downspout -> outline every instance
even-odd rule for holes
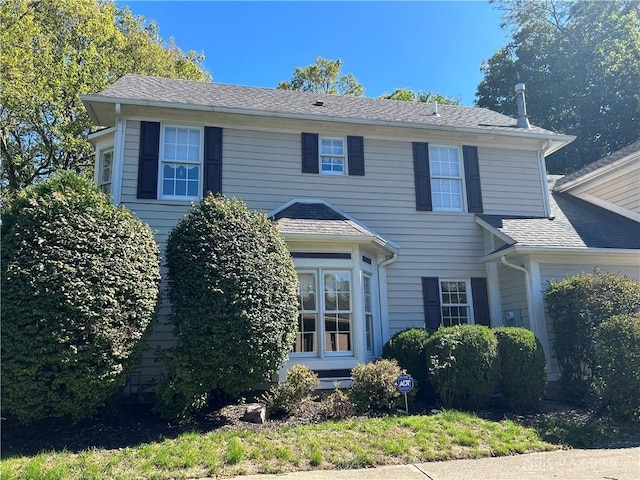
[[[378,287],[379,301],[381,320],[380,324],[381,326],[381,334],[379,338],[381,339],[380,352],[381,354],[381,348],[388,340],[388,333],[390,328],[389,323],[389,310],[387,300],[388,297],[387,292],[387,286],[385,269],[389,265],[395,262],[398,256],[397,252],[394,252],[390,258],[378,264]]]
[[[529,313],[529,320],[530,328],[534,335],[539,339],[544,351],[547,367],[547,375],[551,370],[551,359],[546,340],[546,331],[544,334],[539,330],[545,326],[539,326],[535,308],[533,302],[532,287],[530,273],[526,268],[510,263],[507,261],[505,256],[501,256],[501,263],[508,267],[524,272],[525,276],[525,281],[527,301],[527,306]]]
[[[121,104],[117,102],[115,106],[116,120],[115,140],[114,149],[114,169],[112,181],[112,193],[115,206],[121,203],[123,176],[124,150],[125,122],[121,114]]]
[[[539,164],[539,168],[541,180],[543,191],[543,204],[545,217],[549,218],[551,216],[551,212],[549,196],[549,190],[547,180],[547,175],[546,168],[545,157],[544,153],[548,150],[552,143],[551,139],[547,139],[543,147],[537,152]]]

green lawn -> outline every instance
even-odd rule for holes
[[[275,473],[299,470],[343,468],[363,468],[372,466],[464,458],[506,455],[555,449],[559,446],[544,441],[535,430],[507,420],[495,421],[483,420],[471,414],[450,411],[435,416],[406,416],[351,420],[256,431],[243,430],[200,433],[184,433],[176,438],[114,450],[92,449],[76,453],[62,451],[44,452],[35,456],[6,458],[0,464],[0,476],[3,480],[18,479],[150,479],[193,478],[220,475],[229,476],[254,473]]]

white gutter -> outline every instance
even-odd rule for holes
[[[118,103],[115,108],[116,114],[115,140],[114,149],[114,169],[112,181],[112,194],[115,205],[120,205],[121,200],[123,177],[124,155],[124,148],[125,126],[126,121],[121,114],[121,105]]]
[[[544,312],[537,312],[533,300],[534,296],[533,287],[529,271],[525,268],[508,262],[503,254],[501,258],[501,263],[508,267],[524,272],[525,276],[525,282],[528,312],[530,329],[539,340],[543,347],[545,355],[547,368],[547,372],[551,372],[551,359],[546,328],[544,324],[540,324],[541,318],[544,322]]]
[[[591,256],[596,255],[606,255],[610,257],[615,256],[627,256],[634,255],[637,257],[640,252],[638,249],[623,249],[601,248],[575,247],[547,247],[523,246],[513,245],[508,248],[486,255],[480,259],[484,262],[497,261],[506,255],[523,254],[558,255],[587,255]]]
[[[398,256],[397,252],[393,252],[391,257],[378,264],[378,289],[381,318],[381,326],[382,330],[381,339],[381,346],[385,344],[390,338],[389,331],[390,333],[389,311],[388,304],[386,267],[396,261]]]

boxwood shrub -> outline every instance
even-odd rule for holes
[[[537,411],[544,395],[546,384],[546,360],[542,346],[539,341],[531,331],[520,327],[502,327],[494,330],[498,343],[498,349],[500,358],[502,390],[508,407],[518,411]]]
[[[1,379],[2,383],[2,412],[16,415],[24,423],[48,417],[70,417],[75,421],[89,416],[124,384],[131,369],[135,366],[143,339],[153,320],[158,298],[159,266],[159,250],[150,229],[124,208],[115,206],[88,180],[69,172],[61,172],[53,177],[20,193],[5,209],[2,222],[2,307]]]
[[[181,416],[204,404],[207,394],[213,390],[236,396],[251,389],[255,384],[266,380],[284,364],[293,345],[297,328],[297,278],[292,259],[276,225],[263,214],[249,210],[242,201],[209,194],[177,223],[169,234],[166,250],[166,262],[168,270],[168,294],[172,307],[171,319],[178,344],[165,352],[168,374],[159,387],[159,411],[166,416]]]
[[[426,344],[426,350],[430,379],[443,406],[467,410],[474,410],[485,406],[497,386],[500,372],[497,340],[492,330],[485,326],[473,325],[460,325],[451,327],[442,327],[429,337]]]
[[[384,346],[382,353],[382,357],[388,359],[395,359],[401,368],[405,370],[414,379],[418,397],[424,400],[432,398],[435,394],[428,377],[427,360],[425,348],[429,335],[426,329],[422,328],[410,328],[394,334]]]

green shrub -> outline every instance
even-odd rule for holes
[[[334,391],[321,401],[320,406],[320,417],[324,420],[339,420],[351,417],[354,413],[354,409],[348,395],[337,387]]]
[[[375,362],[364,364],[358,364],[352,370],[351,375],[354,383],[349,392],[349,396],[356,410],[362,412],[372,412],[381,413],[393,411],[398,404],[398,400],[401,396],[400,392],[396,389],[396,379],[402,372],[396,360],[381,359]]]
[[[443,406],[456,408],[473,410],[484,406],[495,389],[498,383],[500,370],[497,346],[497,340],[492,330],[484,326],[472,325],[461,325],[450,327],[441,327],[427,340],[426,349],[429,365],[430,378]]]
[[[563,280],[550,282],[546,292],[546,306],[552,322],[553,340],[552,344],[556,355],[561,373],[561,385],[564,395],[569,399],[576,401],[586,401],[593,378],[595,351],[595,337],[598,326],[602,321],[615,315],[630,314],[640,311],[640,283],[623,276],[596,272],[592,274],[581,274],[569,277]]]
[[[313,399],[312,394],[319,386],[319,380],[318,375],[303,364],[298,364],[291,367],[287,372],[284,383],[276,386],[271,389],[263,395],[263,400],[267,407],[269,414],[273,416],[279,416],[291,414],[303,401]]]
[[[292,259],[276,225],[262,213],[251,211],[239,200],[209,195],[191,209],[169,233],[166,250],[166,262],[168,270],[168,296],[172,305],[172,319],[177,344],[162,355],[167,363],[167,375],[160,385],[158,411],[169,417],[179,411],[182,416],[199,404],[198,399],[214,389],[235,397],[251,389],[256,384],[266,380],[285,363],[294,341],[297,327],[297,279]]]
[[[428,377],[427,360],[425,348],[426,343],[429,337],[427,330],[423,328],[412,328],[397,333],[391,337],[389,341],[383,346],[382,358],[391,359],[395,359],[401,368],[405,370],[414,379],[418,397],[425,399],[433,396],[434,392]]]
[[[44,182],[23,191],[8,205],[2,219],[2,343],[1,347],[2,411],[16,415],[24,423],[47,417],[71,416],[74,421],[92,416],[99,407],[122,386],[138,359],[143,338],[154,318],[158,297],[159,267],[159,249],[149,228],[121,207],[117,208],[88,180],[69,172],[62,172]]]
[[[604,321],[600,324],[597,334],[597,345],[595,359],[596,367],[594,373],[594,407],[608,411],[612,416],[625,420],[640,421],[640,312],[632,315],[619,315]]]
[[[494,330],[498,343],[503,391],[506,402],[509,408],[519,411],[533,411],[537,410],[544,395],[546,384],[546,360],[542,346],[533,333],[525,328],[513,327],[503,327]]]

